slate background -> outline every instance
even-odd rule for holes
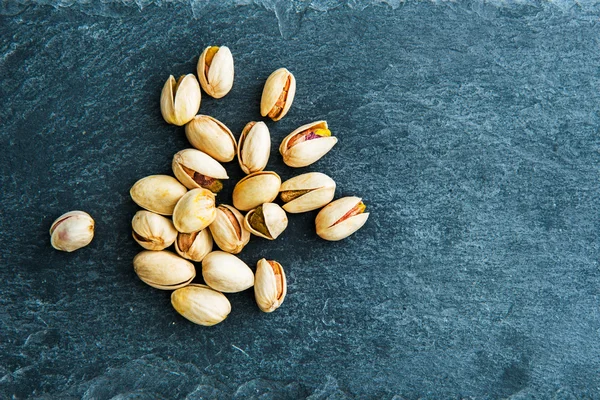
[[[402,399],[433,398],[600,398],[599,222],[600,177],[598,4],[591,2],[373,2],[345,1],[177,3],[3,1],[0,6],[0,248],[0,397],[19,399],[299,398],[324,399],[367,398]],[[234,309],[225,322],[211,329],[190,324],[170,308],[169,294],[145,286],[134,274],[130,260],[140,250],[130,237],[130,220],[137,208],[127,194],[135,180],[154,173],[169,173],[172,154],[188,146],[182,130],[162,122],[157,101],[166,76],[194,72],[197,58],[206,44],[228,44],[234,55],[237,74],[233,91],[219,102],[203,95],[201,111],[220,119],[238,135],[245,123],[257,118],[262,84],[271,71],[284,65],[296,75],[299,90],[289,115],[278,123],[270,123],[274,149],[269,166],[285,179],[305,171],[324,171],[338,182],[337,197],[356,194],[364,198],[372,215],[362,231],[337,244],[319,240],[313,232],[314,213],[291,216],[288,231],[274,243],[255,238],[240,257],[252,265],[263,255],[281,261],[288,274],[288,295],[283,306],[270,316],[259,312],[251,291],[228,296]],[[298,125],[325,118],[340,142],[323,160],[299,172],[284,166],[276,149],[281,139]],[[71,209],[86,209],[97,221],[96,238],[88,248],[69,254],[52,250],[47,229],[56,217]],[[219,201],[229,201],[233,183],[243,175],[235,162],[226,166],[232,179]]]

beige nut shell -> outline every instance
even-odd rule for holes
[[[208,177],[219,179],[227,179],[229,178],[225,169],[219,162],[204,152],[194,149],[184,149],[175,154],[172,161],[172,169],[174,174],[181,183],[189,189],[200,188],[201,186],[186,173],[182,167],[185,167]]]
[[[162,250],[173,244],[178,234],[171,220],[161,215],[144,210],[139,210],[134,216],[132,220],[132,236],[137,243],[145,249],[157,251]]]
[[[280,307],[284,300],[287,292],[287,287],[286,276],[283,268],[280,263],[272,260],[270,261],[276,264],[277,275],[269,262],[263,258],[257,262],[254,287],[255,299],[261,311],[268,313],[273,311]]]
[[[317,235],[326,240],[333,241],[337,241],[347,237],[362,227],[366,222],[370,213],[362,213],[351,217],[337,224],[334,224],[362,200],[360,197],[348,196],[332,202],[323,208],[318,214],[315,221]]]
[[[136,255],[133,261],[134,270],[140,279],[145,283],[155,288],[163,290],[173,290],[185,286],[191,282],[197,274],[192,263],[183,259],[171,252],[165,250],[161,251],[152,251],[144,250]]]
[[[72,252],[88,245],[92,240],[94,236],[95,222],[91,216],[85,212],[76,210],[68,212],[62,215],[53,222],[50,229],[51,243],[55,249],[68,252]]]
[[[196,78],[192,73],[180,78],[179,86],[174,78],[171,74],[163,86],[160,101],[162,115],[166,122],[173,125],[182,126],[191,120],[197,113],[200,107],[201,99],[200,87]]]
[[[220,249],[228,253],[237,254],[241,252],[243,248],[247,245],[250,239],[250,232],[245,228],[243,215],[236,209],[229,205],[222,204],[217,207],[215,220],[209,225],[214,241]],[[233,216],[237,222],[239,229],[239,236],[237,230],[227,213]]]
[[[320,208],[324,206],[333,200],[335,194],[336,184],[334,180],[325,174],[317,172],[311,172],[294,177],[281,184],[280,193],[285,191],[304,190],[311,190],[311,191],[284,204],[283,208],[286,212],[293,213],[298,213],[310,211]]]
[[[299,127],[284,138],[279,148],[280,154],[282,155],[284,163],[289,166],[297,168],[307,166],[317,161],[330,151],[337,142],[338,138],[331,136],[321,137],[296,144],[288,149],[288,142],[297,134],[311,128],[328,128],[327,121],[317,121]]]
[[[237,150],[237,144],[234,136],[227,126],[220,121],[208,115],[196,115],[185,127],[186,136],[191,145],[195,148],[209,155],[219,162],[227,162],[232,161],[236,154]]]
[[[294,100],[296,89],[296,81],[294,75],[285,68],[280,68],[273,72],[267,79],[263,89],[260,108],[261,116],[265,117],[272,110],[284,89],[289,76],[290,78],[290,84],[285,104],[281,113],[272,121],[277,121],[284,117],[288,112]]]
[[[215,196],[211,191],[202,188],[199,188],[188,191],[179,201],[175,207],[173,214],[173,222],[176,229],[180,232],[189,233],[203,230],[211,224],[216,217]]]
[[[207,285],[216,290],[227,293],[236,293],[248,289],[254,285],[254,275],[251,269],[239,258],[229,253],[220,251],[215,251],[208,254],[202,261],[202,272],[203,278]]]
[[[206,73],[206,55],[208,51],[212,46],[208,46],[202,53],[197,64],[197,73],[203,90],[210,96],[214,98],[222,98],[231,90],[234,80],[234,62],[232,54],[229,48],[225,46],[219,46],[218,50],[213,57],[211,64],[208,69],[208,73]]]
[[[270,240],[274,240],[287,228],[288,220],[286,213],[278,204],[272,203],[263,203],[262,207],[265,225],[270,235],[270,237],[255,229],[250,225],[249,220],[252,215],[257,210],[255,209],[248,212],[245,217],[244,222],[246,229],[255,235]]]
[[[134,202],[146,210],[163,215],[172,215],[176,204],[187,191],[186,187],[180,183],[177,179],[167,175],[151,175],[137,181],[132,187],[130,191],[130,195]]]
[[[204,257],[212,251],[213,243],[212,237],[208,229],[204,229],[198,232],[188,233],[179,233],[177,238],[174,242],[174,246],[177,254],[186,259],[197,262],[202,261]],[[179,242],[180,237],[184,235],[195,235],[196,235],[190,247],[186,250],[182,249]]]
[[[237,154],[239,164],[244,173],[249,174],[264,170],[268,162],[270,155],[271,142],[269,129],[263,121],[258,122],[249,122],[244,128],[239,140]]]
[[[246,176],[237,183],[233,191],[233,204],[236,209],[243,211],[248,211],[264,203],[272,202],[278,195],[281,183],[281,179],[275,172],[269,171],[261,171]]]
[[[171,304],[178,313],[190,321],[197,324],[205,326],[212,326],[225,320],[231,311],[231,305],[227,298],[221,293],[212,289],[205,285],[197,284],[191,284],[183,288],[174,291],[171,295]]]

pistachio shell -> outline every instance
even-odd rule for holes
[[[281,179],[275,172],[267,171],[261,171],[246,176],[237,183],[233,191],[233,206],[239,210],[247,211],[256,207],[264,203],[272,202],[277,196],[281,183]]]
[[[229,48],[225,46],[208,46],[203,52],[200,57],[197,66],[197,73],[203,90],[209,95],[214,98],[222,98],[231,90],[234,79],[234,64],[233,57]],[[213,49],[217,47],[216,53]]]
[[[280,68],[272,73],[267,79],[262,94],[260,110],[263,117],[268,116],[274,121],[278,121],[286,115],[290,108],[294,99],[296,88],[296,84],[295,77],[286,68]]]
[[[322,238],[326,240],[335,241],[345,238],[353,233],[362,227],[368,219],[369,213],[362,212],[356,215],[350,216],[340,222],[338,222],[356,207],[361,204],[361,198],[357,197],[345,197],[332,202],[322,209],[318,214],[315,221],[317,234]]]
[[[306,212],[317,209],[324,206],[333,200],[336,186],[335,181],[325,174],[316,172],[299,175],[286,181],[280,186],[280,196],[285,203],[282,208],[287,212],[294,213]],[[289,197],[298,196],[286,202],[284,194],[293,194]]]
[[[216,212],[217,216],[213,222],[209,227],[214,240],[219,248],[224,251],[234,254],[238,254],[248,243],[250,239],[250,232],[244,226],[242,214],[232,206],[222,204],[218,206]]]
[[[190,321],[197,324],[205,326],[211,326],[222,322],[229,314],[231,310],[231,306],[227,298],[221,293],[212,289],[205,285],[197,284],[191,284],[183,288],[174,291],[171,295],[171,303],[175,310],[181,315]]]
[[[133,261],[134,269],[139,278],[147,284],[155,288],[163,290],[173,290],[185,286],[191,282],[197,274],[192,263],[181,258],[169,251],[151,251],[145,250],[136,255]]]
[[[166,175],[152,175],[141,179],[134,184],[130,190],[130,194],[133,201],[141,207],[149,211],[164,215],[172,215],[176,204],[183,195],[188,191],[177,179]]]
[[[309,129],[328,129],[326,121],[317,121],[312,123],[301,126],[284,138],[279,148],[285,164],[291,167],[305,167],[315,162],[324,156],[337,142],[337,138],[332,136],[326,136],[304,141],[294,145],[288,148],[289,141],[297,134],[305,131]]]
[[[270,154],[270,149],[271,143],[269,130],[265,123],[261,121],[259,122],[249,122],[244,128],[240,137],[238,147],[238,161],[241,168],[246,174],[262,171],[267,165]]]
[[[288,221],[285,211],[278,205],[274,203],[265,203],[255,209],[248,212],[244,220],[245,227],[253,234],[257,236],[272,240],[276,239],[287,227]]]
[[[212,117],[205,115],[196,115],[185,127],[186,136],[193,147],[204,152],[220,162],[229,162],[235,157],[237,149],[237,144],[234,136],[230,130],[223,123]]]
[[[155,251],[162,250],[170,246],[174,242],[177,237],[177,232],[171,220],[163,216],[147,211],[143,210],[136,213],[132,220],[133,237],[136,242],[146,249]]]
[[[227,173],[223,166],[216,160],[201,151],[193,149],[184,149],[174,155],[172,163],[172,168],[177,179],[189,189],[204,187],[216,193],[222,189],[222,183],[214,180],[228,179]]]
[[[258,261],[256,269],[254,291],[256,301],[260,309],[264,312],[272,312],[281,305],[285,298],[287,291],[286,275],[280,263],[272,260],[263,259]]]
[[[254,276],[251,269],[240,259],[232,254],[220,251],[214,251],[207,255],[202,262],[202,275],[207,285],[216,290],[227,293],[233,293],[242,291],[254,286]]]
[[[160,102],[161,106],[161,112],[165,121],[171,124],[181,126],[190,121],[197,113],[200,107],[201,99],[200,87],[196,78],[192,73],[181,77],[177,82],[171,74],[165,83],[162,90]]]
[[[173,222],[175,227],[179,232],[186,233],[190,233],[202,230],[211,224],[216,217],[215,196],[211,191],[201,188],[191,190],[180,199],[175,208],[173,214]]]
[[[175,242],[175,250],[183,258],[197,262],[202,261],[205,256],[212,251],[213,241],[210,233],[208,229],[204,229],[200,231],[189,233],[179,233]]]
[[[53,222],[50,229],[51,243],[55,249],[68,252],[72,252],[80,248],[87,246],[92,240],[94,236],[95,223],[93,219],[88,213],[81,211],[72,211],[62,215]]]

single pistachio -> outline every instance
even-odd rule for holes
[[[139,278],[147,284],[155,288],[163,290],[172,290],[180,288],[187,285],[193,280],[196,275],[194,265],[190,262],[181,258],[175,254],[166,250],[158,251],[154,251],[144,250],[135,256],[133,263],[134,269]]]
[[[213,241],[210,233],[208,229],[204,229],[200,231],[189,233],[179,233],[175,242],[175,250],[180,256],[186,259],[197,262],[202,261],[205,256],[212,251]]]
[[[200,188],[204,188],[216,193],[220,192],[224,186],[220,179],[228,179],[227,172],[220,163],[208,155],[198,150],[192,149],[184,149],[174,155],[172,163],[172,170],[179,181],[189,189]]]
[[[232,206],[222,204],[217,207],[215,220],[208,226],[211,232],[214,240],[220,249],[229,253],[238,254],[248,243],[250,239],[250,232],[244,227],[242,214]]]
[[[246,215],[244,220],[245,226],[252,234],[271,240],[276,239],[286,228],[288,224],[288,220],[285,211],[278,205],[274,203],[265,203],[253,210],[249,211]]]
[[[324,156],[337,142],[337,138],[332,136],[326,121],[319,121],[301,126],[284,138],[279,148],[285,164],[291,167],[305,167],[315,162]]]
[[[296,82],[293,74],[284,68],[280,68],[272,73],[268,78],[263,89],[260,108],[262,117],[268,116],[274,121],[278,121],[286,115],[290,108],[294,99],[296,88]]]
[[[197,115],[186,125],[185,130],[186,136],[193,147],[206,153],[218,161],[223,162],[229,162],[236,156],[237,146],[235,138],[231,131],[221,122],[214,118],[206,115]]]
[[[171,75],[165,83],[162,90],[160,102],[162,115],[166,122],[173,125],[182,126],[191,120],[197,113],[200,107],[201,99],[200,87],[196,78],[192,73],[187,75],[182,76],[177,80]]]
[[[94,234],[95,223],[93,219],[88,213],[81,211],[71,211],[62,215],[53,222],[50,229],[51,243],[55,249],[68,252],[72,252],[78,249],[86,246],[92,241]]]
[[[132,220],[132,235],[135,241],[147,250],[162,250],[172,245],[177,237],[177,232],[171,220],[163,216],[147,211],[143,210],[136,213]]]
[[[231,310],[231,305],[227,298],[221,293],[212,289],[205,285],[197,284],[192,284],[174,291],[171,295],[171,304],[178,313],[190,321],[197,324],[205,326],[212,326],[221,322],[226,319]]]
[[[345,197],[332,202],[323,208],[318,214],[315,221],[317,235],[326,240],[333,241],[344,239],[362,227],[369,217],[369,213],[365,213],[366,206],[359,197]]]
[[[197,73],[203,90],[210,96],[214,98],[222,98],[231,90],[234,79],[234,66],[233,57],[229,48],[225,46],[209,46],[204,50],[199,59],[197,66]]]
[[[187,191],[186,187],[181,184],[178,180],[170,176],[164,175],[151,175],[136,182],[132,187],[130,191],[130,195],[134,202],[146,210],[163,215],[172,215],[176,204]]]
[[[256,207],[264,203],[272,202],[277,196],[281,183],[281,179],[275,172],[267,171],[260,171],[246,176],[238,182],[234,188],[232,196],[233,198],[233,204],[236,209],[243,211],[247,211]]]
[[[251,269],[240,259],[232,254],[220,251],[215,251],[208,254],[202,261],[202,273],[205,283],[210,287],[216,290],[227,293],[236,293],[248,289],[254,285],[254,275]]]
[[[261,171],[266,167],[270,154],[271,143],[269,130],[265,123],[261,122],[249,122],[244,128],[240,136],[237,153],[239,164],[244,173],[248,174]]]
[[[206,189],[198,188],[190,191],[183,196],[176,205],[173,214],[173,222],[175,227],[179,232],[186,233],[190,233],[203,230],[212,223],[216,216],[215,199],[215,194]]]
[[[286,181],[281,185],[280,192],[280,198],[284,203],[283,208],[286,212],[295,213],[306,212],[320,208],[331,202],[335,193],[336,183],[328,176],[322,173],[314,172],[297,176]]]
[[[280,263],[273,260],[267,260],[264,258],[257,262],[254,290],[256,302],[261,310],[268,313],[273,311],[279,307],[284,301],[287,291],[286,275]]]

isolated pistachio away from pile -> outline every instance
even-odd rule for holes
[[[62,215],[53,222],[50,229],[51,243],[55,249],[68,252],[72,252],[88,245],[92,240],[94,236],[95,223],[91,216],[87,213],[82,211],[72,211]]]

